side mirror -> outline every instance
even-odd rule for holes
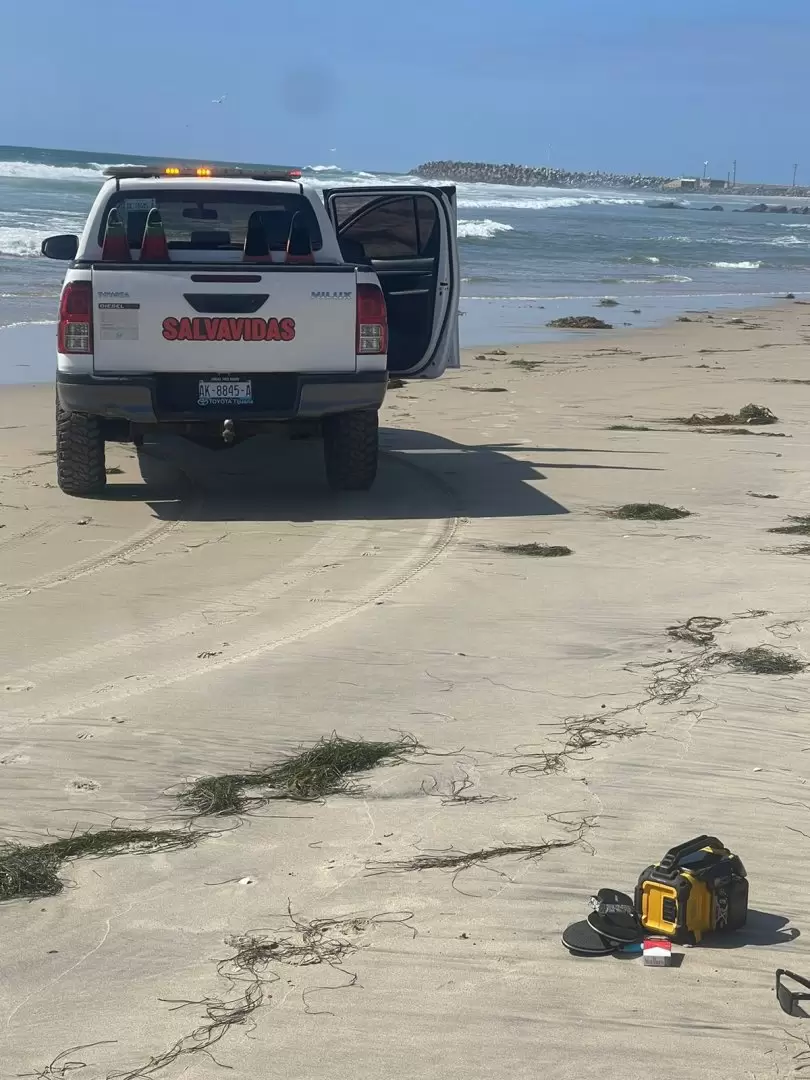
[[[46,238],[42,243],[41,248],[42,255],[50,259],[68,261],[75,259],[78,249],[79,237],[73,234],[64,234]]]

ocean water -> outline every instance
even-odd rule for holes
[[[458,184],[459,245],[463,278],[459,325],[463,345],[546,340],[560,335],[545,324],[559,315],[598,314],[617,326],[654,325],[688,309],[758,305],[789,291],[799,296],[810,293],[810,216],[733,213],[756,199],[709,195],[678,199],[677,209],[658,206],[669,196],[468,184]],[[79,231],[108,164],[122,164],[122,156],[34,148],[0,147],[0,380],[8,381],[9,343],[26,327],[53,323],[64,266],[44,259],[38,252],[43,238],[54,233]],[[420,179],[378,171],[345,172],[336,165],[314,164],[304,167],[305,181],[319,187],[418,184]],[[601,310],[599,299],[615,298],[620,306]],[[724,212],[706,212],[702,207],[722,204]],[[151,159],[122,155],[131,164]]]

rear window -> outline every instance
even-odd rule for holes
[[[102,245],[108,212],[115,206],[121,214],[131,248],[140,249],[148,212],[154,207],[159,210],[170,251],[242,251],[249,222],[253,214],[257,214],[265,231],[269,251],[285,251],[293,216],[300,212],[309,231],[312,250],[322,248],[322,238],[314,210],[306,197],[296,193],[275,193],[165,189],[151,191],[140,189],[136,192],[121,191],[112,196],[105,211],[99,231],[98,243]]]

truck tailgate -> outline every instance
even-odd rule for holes
[[[354,266],[209,266],[135,267],[95,264],[92,269],[94,368],[97,373],[218,372],[348,372],[356,369],[356,271]]]

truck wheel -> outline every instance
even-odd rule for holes
[[[100,493],[106,487],[105,456],[105,444],[100,420],[96,417],[81,413],[65,412],[57,402],[56,417],[57,478],[60,489],[65,493],[74,496],[87,496]]]
[[[372,485],[376,476],[378,459],[378,414],[376,410],[365,410],[331,415],[323,419],[324,452],[327,480],[332,489],[345,491],[368,490]]]

